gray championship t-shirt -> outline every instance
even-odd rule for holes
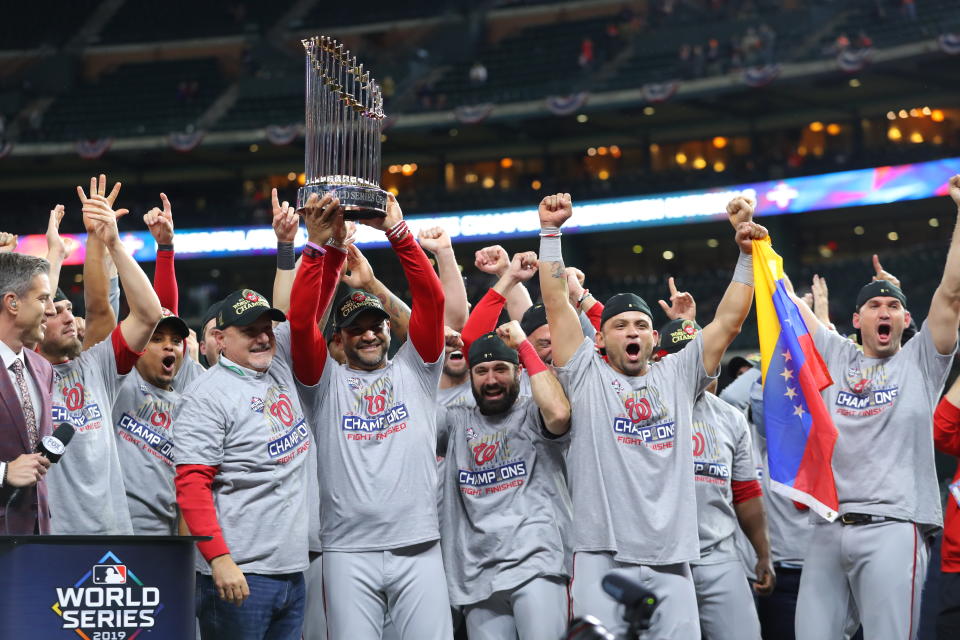
[[[828,368],[834,384],[823,390],[822,395],[838,432],[832,463],[840,505],[840,513],[864,513],[902,519],[935,528],[942,527],[941,502],[935,467],[933,440],[933,415],[954,354],[940,355],[934,346],[928,325],[925,321],[921,330],[894,355],[884,359],[868,358],[849,340],[822,327],[815,333],[815,344]]]
[[[724,563],[738,560],[735,535],[739,527],[733,503],[732,481],[755,481],[757,476],[748,422],[741,412],[711,393],[705,392],[694,404],[693,417],[693,464],[696,492],[700,547],[700,559],[692,562],[699,565]]]
[[[174,485],[172,426],[172,415],[180,394],[175,391],[161,389],[145,381],[135,368],[125,378],[119,389],[112,416],[128,504],[134,532],[138,535],[174,535],[177,531],[177,512]]]
[[[174,416],[175,463],[219,466],[212,488],[218,520],[233,560],[246,573],[277,575],[304,571],[308,565],[310,462],[314,443],[295,390],[292,372],[283,359],[275,357],[265,374],[237,366],[222,355],[220,360],[185,390]],[[209,566],[198,553],[197,570],[210,574]]]
[[[468,372],[467,378],[463,383],[447,388],[440,388],[438,391],[437,401],[440,406],[451,408],[460,406],[469,407],[476,407],[476,402],[472,390],[472,383]]]
[[[111,336],[69,362],[54,366],[54,386],[52,409],[54,427],[66,421],[74,426],[75,433],[61,460],[52,466],[47,475],[51,516],[51,533],[67,535],[129,535],[133,532],[116,441],[112,426],[112,411],[123,376],[119,375]]]
[[[506,413],[495,416],[484,416],[477,408],[457,407],[441,412],[439,429],[447,438],[446,474],[443,480],[442,535],[444,565],[452,605],[467,605],[485,600],[494,592],[515,588],[536,577],[569,575],[563,542],[571,521],[571,505],[563,470],[563,454],[569,437],[552,438],[545,433],[539,409],[531,397],[520,397]]]
[[[571,440],[567,461],[574,511],[572,551],[613,552],[619,562],[660,565],[688,562],[699,558],[696,499],[693,476],[692,419],[694,399],[712,380],[702,366],[702,338],[700,333],[684,349],[650,365],[644,376],[626,376],[617,372],[596,353],[592,341],[586,337],[568,363],[556,371],[569,399],[572,411]]]
[[[339,364],[329,356],[319,383],[312,387],[298,386],[312,419],[318,445],[323,551],[374,551],[400,548],[438,539],[436,441],[437,395],[444,354],[432,363],[424,363],[409,340],[385,367],[374,371],[360,371]]]

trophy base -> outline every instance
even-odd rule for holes
[[[387,192],[377,187],[370,186],[339,183],[321,183],[302,187],[298,191],[297,203],[296,207],[298,212],[302,211],[310,196],[315,193],[322,198],[327,192],[332,192],[338,197],[345,212],[345,218],[349,220],[360,220],[386,216]]]

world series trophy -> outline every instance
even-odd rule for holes
[[[380,187],[381,163],[381,131],[384,118],[382,89],[344,45],[329,37],[316,36],[302,41],[306,54],[305,145],[305,185],[298,190],[297,209],[302,210],[313,192],[321,197],[328,192],[335,193],[345,211],[345,217],[353,220],[384,216],[386,211],[387,193]]]

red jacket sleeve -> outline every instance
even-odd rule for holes
[[[498,292],[491,288],[472,310],[461,333],[461,338],[463,342],[463,354],[466,359],[471,344],[480,337],[496,329],[499,318],[506,301],[505,297]]]
[[[742,481],[733,480],[731,483],[733,496],[733,503],[737,505],[753,498],[761,497],[763,494],[761,486],[758,480]]]
[[[324,261],[323,276],[322,274],[320,285],[321,294],[315,317],[315,321],[318,323],[322,320],[327,309],[332,302],[337,290],[346,260],[347,253],[335,248],[328,248],[328,254]],[[324,297],[324,292],[328,292],[328,296]],[[320,327],[321,334],[324,327]]]
[[[319,291],[324,269],[325,257],[305,252],[292,286],[289,313],[288,317],[291,331],[291,351],[294,374],[301,383],[310,386],[315,385],[319,380],[323,372],[327,354],[326,344],[318,327],[316,319],[320,302]]]
[[[191,534],[197,536],[210,536],[213,540],[197,543],[198,549],[208,562],[218,556],[230,553],[218,521],[212,493],[212,483],[220,467],[201,465],[178,465],[176,469],[175,486],[178,505]]]
[[[601,319],[604,308],[603,304],[598,301],[586,312],[587,317],[597,332],[600,332],[601,328]]]
[[[178,315],[178,286],[175,273],[174,260],[174,252],[170,250],[161,250],[157,252],[153,286],[162,307],[169,309],[174,315]]]
[[[440,281],[422,248],[414,239],[411,232],[407,231],[398,238],[394,235],[389,237],[394,250],[399,258],[411,291],[412,302],[408,333],[410,340],[424,362],[431,363],[439,359],[444,349],[444,295]]]
[[[111,335],[112,346],[116,363],[118,374],[124,375],[130,372],[134,367],[136,363],[146,350],[139,352],[133,351],[129,346],[124,337],[119,323],[114,329]]]
[[[934,443],[937,450],[947,454],[960,457],[960,409],[952,403],[944,396],[940,401],[934,413]]]

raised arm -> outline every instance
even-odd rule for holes
[[[411,342],[424,362],[433,363],[442,356],[444,348],[444,292],[438,277],[424,252],[414,239],[403,219],[402,210],[393,194],[388,194],[387,212],[384,218],[365,219],[364,223],[384,231],[400,261],[411,292],[412,304],[409,332]]]
[[[64,206],[58,203],[50,213],[46,235],[48,250],[46,258],[50,264],[49,277],[51,291],[55,293],[59,285],[60,272],[64,261],[69,253],[66,244],[59,233],[59,226],[65,214]]]
[[[475,255],[475,266],[483,272],[491,274],[501,278],[506,274],[511,262],[505,249],[499,245],[495,245],[479,249]],[[506,299],[506,306],[509,318],[520,321],[524,314],[533,304],[526,286],[523,284],[524,280],[509,288],[507,292],[502,292]]]
[[[477,304],[471,313],[462,333],[465,353],[469,352],[470,344],[483,335],[495,330],[505,303],[514,289],[532,278],[538,268],[537,256],[533,251],[515,254],[497,282]]]
[[[343,274],[342,281],[354,289],[361,289],[377,296],[390,316],[391,330],[392,339],[399,343],[404,342],[407,338],[410,320],[410,308],[406,303],[392,292],[381,282],[377,279],[369,262],[359,249],[351,243],[348,248],[347,261],[346,265],[349,272]]]
[[[162,315],[160,302],[149,280],[138,264],[129,254],[119,237],[117,226],[117,216],[105,197],[97,195],[89,198],[83,208],[85,224],[89,233],[98,237],[114,261],[130,307],[130,313],[120,324],[120,329],[124,339],[130,350],[136,353],[143,351]]]
[[[441,227],[434,227],[429,229],[423,229],[418,234],[418,239],[422,248],[429,251],[434,255],[440,280],[445,296],[444,323],[456,331],[461,331],[466,323],[469,312],[467,297],[464,281],[457,262],[449,234]]]
[[[277,249],[276,268],[272,296],[273,306],[285,312],[290,308],[292,287],[297,267],[294,246],[299,225],[300,217],[296,210],[286,201],[279,203],[277,190],[275,187],[271,192],[273,217],[272,224],[277,240]]]
[[[179,315],[178,304],[179,298],[174,259],[174,229],[171,204],[165,193],[160,194],[162,208],[154,207],[148,213],[144,214],[144,221],[157,244],[157,257],[155,267],[153,286],[162,306],[168,309],[175,315]]]
[[[82,348],[86,349],[100,342],[110,335],[117,323],[117,318],[110,301],[110,278],[107,267],[107,252],[101,240],[87,228],[88,232],[83,270],[85,319],[85,330]],[[100,173],[99,180],[96,176],[90,179],[90,199],[81,187],[77,186],[77,193],[82,206],[86,206],[89,200],[95,196],[105,197],[111,209],[120,191],[121,183],[115,183],[109,194],[106,194],[106,175]],[[125,215],[129,210],[120,209],[115,212],[118,216]],[[87,219],[84,215],[84,226],[87,227]]]
[[[321,199],[312,194],[303,210],[308,234],[308,241],[303,253],[302,261],[292,285],[289,316],[291,335],[291,354],[294,373],[301,383],[310,386],[317,384],[321,377],[327,360],[327,346],[316,318],[330,303],[337,285],[337,273],[345,258],[345,253],[340,247],[324,246],[337,230],[344,230],[343,213],[338,199],[326,193]],[[332,267],[333,277],[328,273]]]
[[[960,225],[955,225],[947,255],[946,262],[941,281],[934,293],[927,318],[927,322],[935,348],[942,354],[952,353],[956,346],[958,327],[960,323]],[[960,175],[954,175],[949,182],[949,193],[960,214]]]
[[[736,240],[741,252],[732,280],[718,306],[713,319],[703,330],[703,365],[706,372],[711,375],[717,371],[720,365],[724,352],[739,333],[752,304],[754,292],[753,287],[752,241],[767,237],[767,231],[764,227],[752,222],[754,204],[749,198],[737,197],[728,204],[727,211],[731,223],[736,231]]]
[[[570,305],[567,287],[567,277],[561,251],[561,226],[572,216],[572,201],[569,193],[563,193],[545,197],[540,203],[538,211],[541,228],[540,234],[539,273],[541,292],[551,335],[553,365],[562,366],[566,364],[583,342],[584,334],[575,309]]]
[[[661,299],[657,301],[669,320],[684,319],[696,322],[696,303],[691,293],[684,291],[678,291],[673,277],[668,277],[668,288],[670,293],[669,304]]]
[[[559,381],[553,372],[540,358],[522,330],[518,321],[513,320],[497,328],[497,334],[507,346],[517,351],[521,363],[527,371],[530,380],[532,397],[540,410],[546,429],[552,434],[558,436],[564,435],[569,430],[571,413],[568,399]]]

